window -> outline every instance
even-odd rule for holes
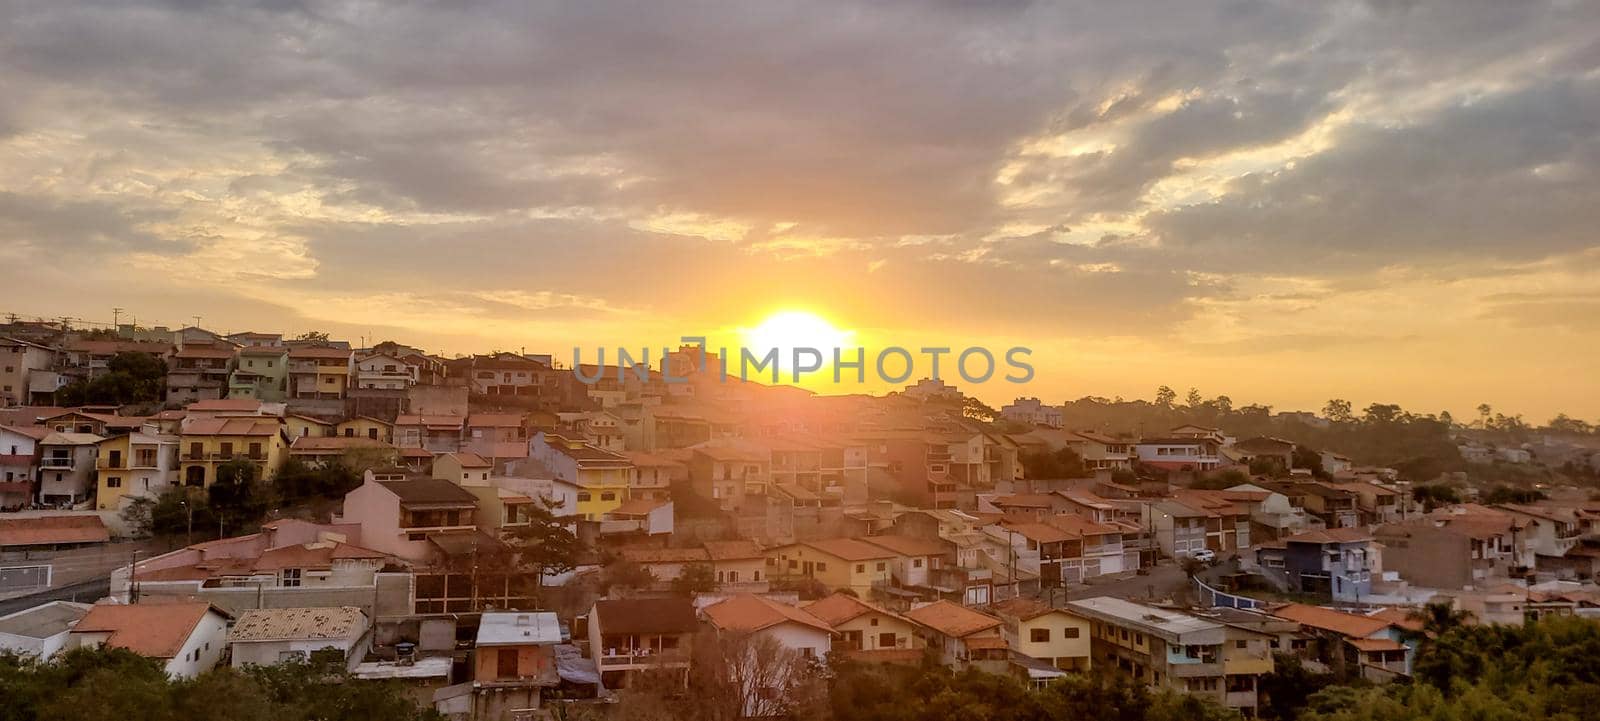
[[[886,632],[879,634],[878,644],[880,648],[892,648],[898,646],[896,634],[890,632]]]
[[[817,571],[826,571],[827,567],[825,562],[817,562],[815,566]]]
[[[886,562],[878,562],[876,565],[876,571],[881,572],[886,570]]]
[[[1235,648],[1238,649],[1243,650],[1248,648],[1248,641],[1243,639],[1235,640]]]
[[[1044,643],[1050,641],[1050,633],[1048,628],[1035,628],[1030,630],[1030,641],[1036,643]]]
[[[1067,627],[1063,629],[1063,638],[1068,639],[1078,639],[1080,636],[1080,629],[1075,627]]]
[[[578,502],[588,502],[592,499],[590,493],[586,492],[577,492],[577,498]]]
[[[866,568],[865,564],[856,564],[855,568],[855,572],[860,573],[865,573]]]
[[[281,586],[286,587],[301,587],[301,569],[295,568],[290,568],[282,570],[281,581]]]
[[[106,480],[106,484],[108,488],[120,488],[122,484],[122,481],[120,477],[108,477]]]
[[[913,568],[923,568],[923,559],[918,558],[913,560]]]
[[[612,501],[616,500],[616,493],[612,491],[607,491],[601,493],[601,501]]]

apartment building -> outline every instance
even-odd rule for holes
[[[1227,683],[1224,662],[1224,647],[1228,640],[1228,626],[1180,612],[1109,597],[1096,597],[1067,602],[1067,609],[1076,615],[1089,619],[1093,667],[1125,675],[1151,686],[1211,697],[1219,703],[1226,703]]]

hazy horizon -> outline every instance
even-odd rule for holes
[[[955,384],[995,405],[1029,394],[1055,403],[1088,395],[1150,399],[1158,385],[1287,410],[1319,410],[1330,397],[1471,418],[1479,402],[1541,424],[1559,412],[1600,421],[1600,202],[1600,56],[1593,36],[1600,5],[1575,2],[831,3],[664,6],[280,2],[255,6],[133,0],[113,3],[7,3],[0,18],[0,312],[110,321],[113,306],[144,324],[303,332],[411,343],[442,353],[675,345],[683,334],[739,338],[780,310],[808,311],[867,346],[1032,347],[1037,377],[1029,386]]]

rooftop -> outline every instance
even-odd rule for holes
[[[229,640],[235,642],[296,640],[347,639],[363,634],[367,627],[366,616],[360,608],[347,607],[254,609],[244,611],[229,631]]]
[[[947,636],[958,638],[1000,626],[1001,620],[949,601],[940,600],[912,609],[903,615],[907,618]]]
[[[691,633],[699,628],[693,606],[687,598],[639,598],[635,599],[606,599],[595,602],[591,623],[598,621],[603,632],[610,634],[676,634]]]
[[[1111,622],[1115,624],[1139,629],[1175,643],[1185,634],[1210,631],[1223,631],[1224,627],[1220,624],[1176,611],[1149,606],[1111,597],[1097,597],[1068,602],[1069,609],[1081,615]]]
[[[109,647],[124,648],[146,657],[161,659],[174,658],[207,613],[215,611],[208,603],[141,604],[131,605],[103,603],[94,606],[73,629],[74,634],[97,633],[109,633],[104,645]]]
[[[478,646],[491,646],[552,644],[561,643],[561,632],[556,614],[552,612],[487,612],[482,614],[476,642]]]
[[[754,632],[785,623],[796,623],[829,633],[833,629],[824,621],[797,607],[760,596],[740,594],[706,607],[703,611],[709,621],[719,629],[744,632]]]

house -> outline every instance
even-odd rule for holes
[[[411,606],[409,573],[395,579],[405,583],[380,584],[380,574],[396,562],[390,555],[346,542],[350,535],[359,535],[359,527],[321,525],[295,520],[281,520],[267,523],[259,533],[201,543],[137,562],[131,574],[126,566],[117,567],[110,576],[113,597],[138,599],[203,599],[233,614],[257,607],[296,608],[355,606],[375,616],[379,606],[409,610]]]
[[[299,414],[285,414],[284,419],[284,431],[289,440],[305,437],[328,437],[339,435],[336,431],[336,424],[332,421]]]
[[[602,537],[626,537],[643,539],[652,537],[660,539],[670,538],[674,528],[674,505],[672,501],[645,499],[630,499],[613,509],[601,515],[598,521],[599,531]]]
[[[824,598],[802,604],[802,610],[827,624],[835,634],[832,649],[846,653],[855,660],[899,662],[920,659],[921,640],[916,634],[917,628],[908,618],[847,594],[837,592]]]
[[[0,406],[15,406],[30,402],[33,397],[30,393],[32,377],[36,372],[42,376],[54,376],[50,369],[54,366],[57,352],[48,346],[13,337],[0,337]]]
[[[1555,558],[1563,557],[1577,545],[1582,534],[1582,525],[1575,511],[1571,508],[1537,505],[1504,504],[1493,507],[1526,522],[1525,535],[1537,555]]]
[[[179,436],[139,433],[129,433],[104,439],[97,446],[97,478],[96,509],[101,510],[120,510],[124,499],[157,497],[163,490],[180,484],[178,454]]]
[[[228,632],[228,642],[231,648],[231,664],[235,669],[257,664],[262,666],[309,660],[314,653],[334,651],[342,655],[347,669],[352,670],[362,661],[371,644],[369,619],[362,609],[351,606],[340,607],[251,609],[241,613]]]
[[[18,509],[31,505],[37,497],[36,480],[39,476],[40,453],[38,443],[53,432],[42,426],[12,426],[0,425],[0,511]]]
[[[1222,446],[1230,446],[1234,444],[1234,439],[1226,435],[1221,429],[1193,424],[1187,424],[1172,428],[1167,433],[1168,437],[1179,438],[1194,438],[1212,440]]]
[[[360,525],[363,544],[375,550],[415,562],[427,561],[436,557],[440,548],[433,542],[442,536],[455,536],[472,539],[479,536],[475,518],[478,500],[472,493],[449,481],[427,478],[381,481],[369,470],[362,485],[346,494],[342,512],[335,522]]]
[[[382,389],[399,390],[418,384],[421,370],[419,366],[407,362],[396,355],[379,353],[360,357],[355,363],[355,387],[361,389]]]
[[[595,602],[587,618],[590,649],[602,676],[603,685],[610,689],[626,688],[630,677],[642,671],[665,669],[681,670],[687,675],[692,640],[699,627],[694,608],[687,598],[639,598],[635,599],[603,599]]]
[[[1299,624],[1258,611],[1230,608],[1213,608],[1195,612],[1197,616],[1223,624],[1227,628],[1223,651],[1224,705],[1242,711],[1246,717],[1255,717],[1260,701],[1261,678],[1275,672],[1275,654],[1282,650],[1291,650],[1300,637]]]
[[[146,430],[147,420],[141,417],[120,416],[108,413],[94,412],[85,409],[50,415],[41,419],[39,424],[59,432],[76,432],[103,436],[108,435]]]
[[[475,413],[468,416],[466,423],[466,431],[463,441],[464,449],[490,459],[528,457],[528,446],[524,415],[508,413]]]
[[[1036,599],[1014,597],[989,606],[989,612],[1003,621],[1001,633],[1009,648],[1026,656],[1043,661],[1063,671],[1088,672],[1091,667],[1090,622],[1066,609],[1057,608]]]
[[[954,563],[955,555],[953,545],[941,540],[897,535],[862,536],[859,540],[882,548],[895,554],[890,563],[891,578],[895,586],[906,588],[926,588],[934,585],[933,580],[935,573],[947,563]]]
[[[1350,473],[1355,466],[1354,461],[1347,456],[1331,451],[1321,451],[1320,458],[1323,470],[1329,474],[1338,477]]]
[[[109,533],[100,515],[89,513],[70,515],[58,515],[0,518],[0,551],[38,551],[63,550],[107,543],[110,539]]]
[[[8,652],[37,659],[49,659],[65,647],[70,631],[90,610],[91,605],[64,601],[51,601],[0,617],[0,653]]]
[[[124,604],[102,602],[92,607],[69,632],[65,648],[122,648],[162,663],[164,671],[171,677],[182,679],[192,678],[214,667],[220,661],[226,647],[229,616],[208,603]]]
[[[1382,546],[1384,570],[1396,572],[1411,585],[1427,588],[1448,589],[1480,588],[1497,580],[1522,575],[1533,561],[1532,549],[1526,540],[1524,522],[1509,514],[1497,513],[1463,514],[1456,516],[1434,516],[1378,526],[1373,532],[1375,541]]]
[[[1414,648],[1401,624],[1384,617],[1365,616],[1301,604],[1285,604],[1271,610],[1272,615],[1299,623],[1315,640],[1306,652],[1315,659],[1327,664],[1343,678],[1364,678],[1383,681],[1410,674]]]
[[[232,365],[235,358],[235,349],[230,345],[207,345],[187,343],[169,357],[169,368],[166,378],[166,400],[169,405],[183,405],[202,400],[216,400],[223,397],[228,388]]]
[[[940,600],[914,607],[903,616],[916,625],[918,634],[926,646],[935,649],[942,664],[958,670],[971,666],[998,673],[1009,672],[1009,651],[1000,631],[1003,622],[999,619],[946,600]]]
[[[1224,464],[1224,460],[1219,454],[1221,443],[1209,437],[1168,437],[1142,439],[1133,447],[1140,465],[1166,471],[1190,474],[1213,470]]]
[[[1061,409],[1057,407],[1046,406],[1036,397],[1023,398],[1019,397],[1010,404],[1003,406],[999,412],[1001,417],[1011,421],[1052,428],[1061,428],[1063,424],[1063,418]]]
[[[453,415],[425,414],[399,415],[394,424],[393,431],[396,445],[403,448],[422,448],[435,453],[457,452],[461,450],[465,417]]]
[[[347,395],[353,362],[352,353],[349,349],[324,346],[292,347],[288,353],[288,398],[296,400],[343,400]]]
[[[1089,619],[1093,668],[1127,676],[1148,685],[1209,697],[1223,704],[1226,700],[1227,686],[1223,661],[1228,632],[1224,624],[1176,611],[1109,597],[1097,597],[1067,602],[1067,608],[1074,614]]]
[[[1286,470],[1293,467],[1293,454],[1297,447],[1294,442],[1279,438],[1259,436],[1241,440],[1233,444],[1232,449],[1238,459],[1244,463],[1260,460],[1267,460]]]
[[[493,463],[474,453],[463,452],[459,453],[444,453],[433,457],[432,474],[434,478],[450,481],[459,485],[477,485],[488,481],[493,470]]]
[[[1326,484],[1333,488],[1355,494],[1358,508],[1363,522],[1369,524],[1396,523],[1418,513],[1410,496],[1403,491],[1368,481],[1348,481]]]
[[[195,487],[208,487],[216,480],[218,466],[237,460],[249,461],[257,467],[259,480],[270,480],[276,473],[286,455],[287,444],[279,418],[261,417],[218,417],[186,419],[180,431],[180,466],[184,485]]]
[[[562,641],[559,622],[554,612],[486,612],[481,615],[475,646],[473,669],[473,718],[511,718],[518,711],[540,708],[542,689],[556,686],[559,682],[556,665],[555,647]]]
[[[630,489],[630,498],[644,498],[665,499],[670,497],[670,488],[673,483],[686,481],[690,479],[688,461],[670,457],[662,453],[651,453],[635,451],[622,453],[635,467],[634,483]]]
[[[379,419],[366,416],[354,416],[340,421],[334,425],[333,434],[344,437],[360,437],[392,444],[394,436],[393,424]]]
[[[1360,529],[1340,528],[1309,532],[1288,537],[1275,544],[1258,546],[1257,560],[1267,578],[1293,592],[1326,595],[1334,601],[1355,602],[1371,594],[1371,576],[1380,571],[1375,548],[1371,547],[1372,535]]]
[[[1155,542],[1163,555],[1174,558],[1184,558],[1207,547],[1208,525],[1215,515],[1205,510],[1195,508],[1176,500],[1162,500],[1144,505],[1145,520],[1141,525],[1154,529]]]
[[[802,542],[769,549],[768,556],[774,560],[774,576],[815,578],[831,590],[850,589],[861,597],[871,597],[875,587],[889,587],[892,576],[890,564],[899,554],[882,546],[851,538],[836,538]]]
[[[349,467],[380,466],[395,466],[400,460],[398,449],[387,443],[362,437],[315,437],[307,436],[294,439],[287,452],[288,457],[297,459],[310,468],[320,468],[343,462]]]
[[[104,439],[91,433],[71,432],[52,432],[39,440],[37,446],[39,453],[39,501],[47,505],[68,506],[87,500],[95,485],[97,445]]]
[[[736,511],[742,507],[748,496],[763,500],[769,493],[771,484],[772,453],[769,448],[745,441],[713,440],[690,447],[689,478],[695,492],[703,498],[713,499],[722,510]]]
[[[702,612],[707,622],[722,636],[764,637],[773,639],[783,648],[807,658],[824,660],[831,649],[833,630],[829,624],[797,607],[762,596],[747,594],[739,594],[705,607]]]
[[[595,447],[583,441],[541,431],[530,440],[527,456],[543,464],[556,478],[574,484],[581,489],[578,495],[576,513],[585,520],[595,520],[618,507],[626,499],[635,472],[632,464],[625,456]]]
[[[1136,455],[1130,441],[1092,431],[1078,431],[1067,434],[1065,445],[1078,453],[1086,468],[1092,471],[1105,472],[1120,470],[1131,470],[1133,459]]]
[[[246,345],[237,351],[234,368],[229,377],[227,397],[231,399],[252,399],[271,402],[282,402],[288,398],[289,358],[288,351],[280,345]]]

